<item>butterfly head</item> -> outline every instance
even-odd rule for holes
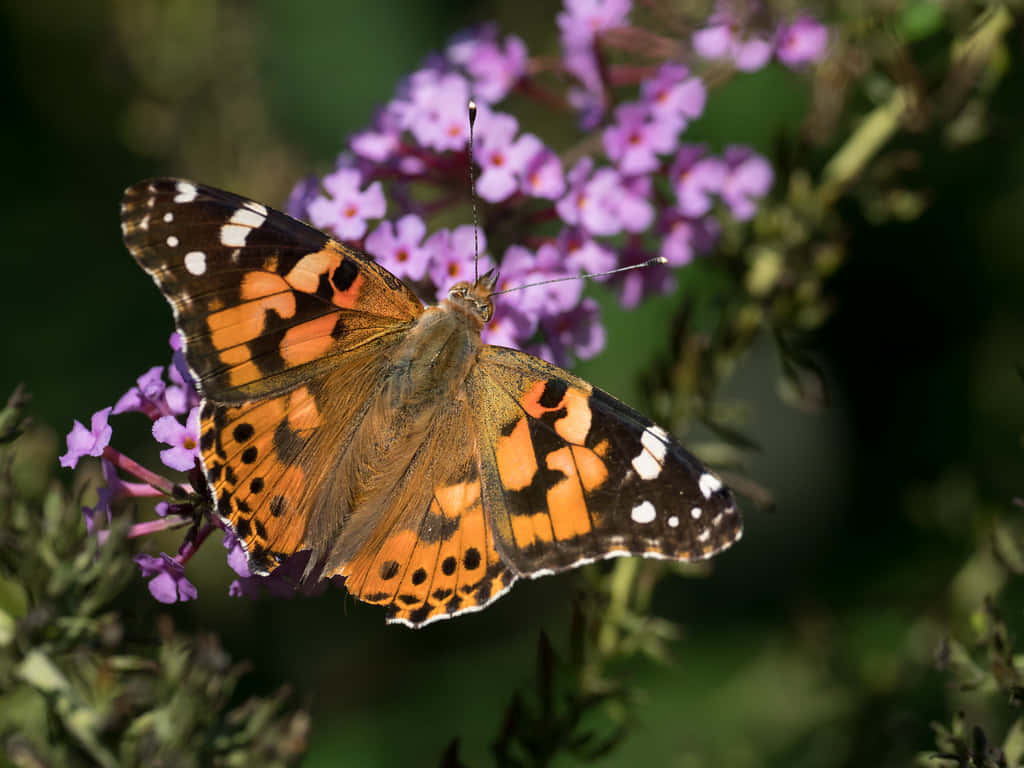
[[[481,326],[490,320],[494,311],[492,296],[498,277],[496,270],[492,269],[479,276],[475,283],[461,282],[453,286],[448,293],[448,301],[451,306],[467,314],[479,319]]]

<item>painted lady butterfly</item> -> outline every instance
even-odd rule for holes
[[[366,256],[265,205],[188,181],[158,178],[126,189],[121,222],[127,247],[169,300],[201,396],[201,461],[216,511],[243,544],[253,573],[267,574],[291,554],[307,549],[324,576],[343,575],[348,590],[360,600],[387,606],[387,619],[413,626],[481,609],[506,592],[520,575],[534,578],[609,557],[631,555],[687,561],[708,558],[739,540],[743,525],[731,495],[718,479],[661,428],[616,399],[572,374],[521,351],[482,344],[479,333],[492,314],[493,274],[454,286],[439,305],[425,308],[405,284]]]

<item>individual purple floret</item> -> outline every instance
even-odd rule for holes
[[[90,428],[87,428],[76,419],[72,430],[67,436],[67,452],[58,458],[62,467],[75,468],[80,458],[87,455],[97,457],[101,456],[105,447],[109,445],[112,435],[112,429],[107,422],[113,408],[107,407],[94,413],[91,419]]]
[[[451,43],[446,50],[449,60],[463,67],[472,79],[473,96],[487,103],[495,103],[503,99],[521,78],[525,74],[528,54],[526,46],[522,39],[513,35],[506,36],[503,45],[498,41],[497,25],[489,24],[474,33],[462,36]]]
[[[426,233],[426,225],[420,217],[414,214],[406,214],[395,223],[385,220],[366,238],[366,249],[384,267],[400,278],[407,278],[414,281],[422,280],[426,275],[431,255],[427,248],[421,244]]]
[[[726,166],[720,159],[708,156],[705,147],[701,145],[683,145],[678,152],[669,171],[669,178],[676,194],[678,211],[689,217],[700,217],[709,213],[713,203],[712,196],[720,192],[726,176]]]
[[[742,34],[748,20],[737,13],[737,4],[729,2],[719,2],[707,25],[693,33],[692,43],[697,54],[706,59],[731,59],[735,67],[741,71],[750,72],[760,69],[766,65],[772,56],[772,45],[769,40],[751,32]]]
[[[143,578],[149,579],[149,590],[155,599],[162,603],[169,604],[179,601],[187,601],[196,599],[198,593],[195,587],[184,575],[184,565],[165,553],[161,553],[158,558],[147,554],[137,554],[133,559],[140,568]]]
[[[690,75],[689,71],[685,66],[672,62],[665,62],[654,77],[645,81],[641,85],[642,96],[654,115],[660,118],[670,118],[679,121],[678,130],[683,130],[688,122],[697,118],[704,112],[707,96],[707,89],[698,77]]]
[[[459,282],[472,282],[474,278],[474,266],[477,241],[482,252],[486,246],[483,232],[475,233],[471,225],[462,225],[453,230],[443,229],[439,230],[429,237],[424,245],[431,255],[430,276],[440,295],[444,295],[451,286]],[[486,254],[481,254],[476,269],[481,275],[493,266]]]
[[[580,359],[589,359],[597,355],[604,349],[606,342],[606,331],[600,320],[600,308],[594,299],[587,297],[572,309],[562,313],[544,318],[541,322],[547,341],[549,359],[559,365],[566,366],[571,364],[573,356]]]
[[[826,27],[810,16],[800,15],[791,23],[781,25],[777,32],[775,44],[777,58],[789,67],[796,68],[818,61],[824,57],[828,44],[828,31]]]
[[[658,155],[670,153],[674,148],[683,121],[672,114],[654,115],[648,105],[641,103],[627,103],[619,106],[615,112],[615,122],[603,132],[603,145],[606,153],[624,175],[644,174],[654,171],[659,165]]]
[[[774,181],[774,174],[770,163],[763,157],[753,152],[749,147],[734,145],[726,148],[723,157],[726,166],[726,170],[721,189],[721,197],[730,208],[734,217],[740,220],[751,219],[757,210],[756,199],[764,196],[771,188]]]
[[[366,190],[359,189],[362,183],[359,171],[349,168],[342,168],[323,178],[323,186],[329,196],[318,196],[309,205],[309,215],[313,224],[322,229],[329,229],[342,240],[358,240],[365,235],[367,228],[367,219],[382,218],[386,211],[386,203],[380,182],[372,182]]]
[[[187,421],[184,426],[172,415],[161,417],[154,422],[152,429],[153,436],[157,441],[172,446],[160,452],[161,461],[170,468],[183,472],[191,470],[199,456],[199,433],[200,411],[198,406],[191,409]]]

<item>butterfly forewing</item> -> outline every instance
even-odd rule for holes
[[[288,391],[314,375],[338,365],[343,352],[407,327],[422,311],[422,305],[400,281],[363,254],[345,248],[322,233],[278,211],[230,193],[182,180],[158,179],[137,184],[125,191],[122,207],[122,224],[126,245],[139,263],[153,278],[170,303],[186,346],[185,352],[202,394],[219,402],[242,402]]]

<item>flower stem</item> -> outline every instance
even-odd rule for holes
[[[169,496],[173,494],[174,484],[169,480],[143,467],[109,445],[103,449],[103,457],[109,461],[118,468],[134,476]]]

